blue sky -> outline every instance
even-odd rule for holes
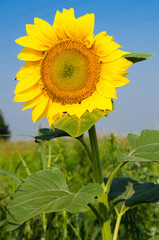
[[[49,127],[46,119],[41,120],[34,125],[32,123],[31,110],[21,111],[23,103],[13,103],[14,94],[13,94],[16,84],[14,80],[17,72],[24,63],[24,62],[17,59],[17,55],[21,51],[22,47],[16,44],[13,40],[26,35],[25,28],[25,24],[33,24],[34,17],[42,18],[52,24],[55,16],[56,10],[62,11],[63,8],[69,9],[73,7],[75,11],[75,16],[79,17],[88,13],[95,13],[95,26],[94,33],[96,34],[102,31],[107,31],[108,34],[114,36],[114,40],[122,46],[124,51],[135,52],[139,52],[156,53],[152,59],[135,64],[130,68],[130,72],[127,77],[131,81],[127,85],[117,89],[117,93],[118,99],[115,103],[115,110],[111,112],[108,118],[104,118],[97,123],[97,132],[107,134],[113,131],[117,134],[126,134],[130,132],[135,132],[140,133],[142,129],[159,129],[159,0],[125,0],[121,1],[117,0],[100,0],[96,1],[90,0],[42,0],[29,0],[25,1],[19,0],[0,0],[0,24],[1,39],[0,37],[1,49],[0,67],[1,77],[0,100],[0,108],[3,111],[6,121],[10,126],[11,132],[14,134],[22,133],[27,134],[36,135],[39,124],[44,127]]]

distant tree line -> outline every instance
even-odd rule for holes
[[[6,124],[4,119],[2,111],[0,109],[0,139],[8,140],[10,137],[11,136],[4,136],[2,135],[6,135],[11,133],[9,129],[9,125]]]

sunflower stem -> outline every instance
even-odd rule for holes
[[[102,169],[102,166],[100,158],[99,150],[96,132],[95,125],[94,125],[88,130],[90,142],[92,154],[92,166],[94,174],[95,181],[100,184],[103,188],[103,191],[105,186],[106,185],[104,185]],[[102,229],[102,236],[103,240],[111,240],[112,238],[111,234],[110,221],[108,206],[108,201],[107,196],[104,191],[102,192],[104,192],[102,196],[98,196],[99,206],[99,211],[102,216],[103,216]]]

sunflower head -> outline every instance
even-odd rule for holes
[[[18,56],[19,59],[27,62],[19,71],[16,77],[19,81],[15,90],[15,95],[14,102],[25,102],[24,106],[22,110],[32,108],[32,114],[33,122],[41,119],[46,116],[50,126],[67,115],[69,118],[74,117],[81,120],[86,114],[88,115],[97,110],[101,111],[105,114],[113,110],[112,99],[116,99],[116,88],[124,85],[129,82],[125,77],[128,72],[124,71],[133,64],[122,56],[128,53],[117,49],[121,46],[113,41],[113,37],[108,36],[106,32],[102,32],[96,35],[93,34],[94,26],[94,14],[88,14],[76,19],[74,15],[74,11],[72,8],[68,10],[64,9],[62,13],[57,10],[54,21],[52,26],[48,23],[38,18],[34,18],[34,25],[26,25],[27,36],[21,37],[15,42],[25,47]]]

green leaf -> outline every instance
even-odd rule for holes
[[[5,220],[0,221],[0,228],[7,224],[7,219],[3,219]]]
[[[157,235],[153,237],[148,239],[149,240],[159,240],[159,235]]]
[[[154,54],[142,53],[130,53],[132,54],[128,54],[124,55],[125,58],[130,61],[134,63],[135,63],[146,60],[154,56]]]
[[[75,213],[78,212],[94,198],[95,196],[102,195],[103,190],[100,184],[94,183],[89,184],[85,186],[76,193],[75,194],[70,192],[65,181],[64,175],[57,167],[52,169],[42,170],[35,173],[27,177],[25,181],[19,187],[13,195],[10,200],[8,206],[8,224],[9,222],[8,230],[13,230],[17,228],[26,221],[34,216],[43,213],[56,212],[61,210],[65,210],[71,213]]]
[[[35,135],[35,140],[36,142],[41,141],[48,141],[55,138],[61,137],[70,136],[69,134],[62,130],[55,128],[54,131],[51,129],[46,128],[43,128],[39,129],[39,131],[40,135],[36,136]]]
[[[54,124],[56,128],[63,130],[73,137],[77,137],[81,135],[89,129],[101,118],[108,115],[108,111],[106,112],[101,110],[95,109],[90,114],[87,110],[79,119],[76,115],[71,116],[67,114],[55,122],[55,124]]]
[[[159,200],[159,184],[155,184],[151,182],[144,183],[140,183],[135,180],[134,180],[130,178],[121,177],[117,178],[114,178],[108,196],[109,201],[111,201],[115,207],[116,210],[118,214],[122,214],[126,211],[131,207],[138,204],[145,203],[151,203],[158,202]],[[105,179],[106,183],[108,179]]]
[[[159,131],[155,130],[143,130],[140,136],[138,136],[133,134],[129,134],[127,137],[128,143],[130,148],[130,152],[128,155],[124,153],[119,153],[117,156],[117,158],[121,161],[145,161],[143,162],[152,161],[159,162]]]

